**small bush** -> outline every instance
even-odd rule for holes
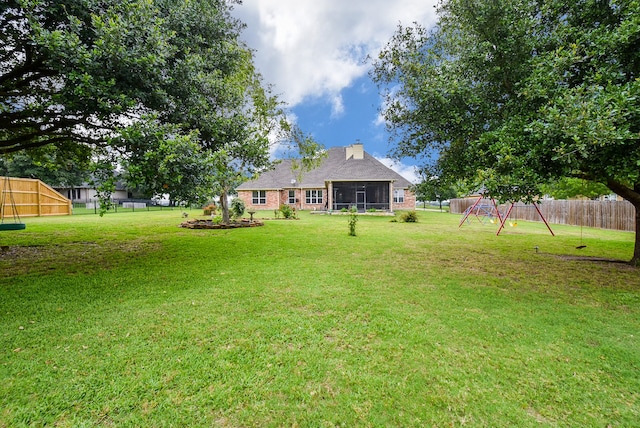
[[[340,210],[342,213],[346,213],[350,211],[346,208],[343,208]]]
[[[371,208],[367,209],[367,212],[372,213],[378,212],[377,211],[377,209],[375,208]]]
[[[217,210],[217,206],[213,203],[211,203],[203,208],[204,212],[204,215],[208,216],[209,215],[215,215]]]
[[[352,207],[349,211],[350,212],[348,221],[349,231],[349,236],[356,236],[356,226],[358,219],[357,213],[357,209],[354,208],[356,207]]]
[[[285,204],[280,205],[280,211],[285,219],[289,219],[294,218],[296,217],[296,213],[295,208]]]
[[[243,200],[239,198],[234,198],[231,203],[230,210],[230,214],[231,214],[233,218],[241,218],[244,213],[245,209],[245,205]]]
[[[216,215],[212,220],[213,224],[215,224],[217,225],[222,223],[222,216],[220,215]]]
[[[403,212],[400,217],[401,222],[418,222],[418,218],[417,213],[416,211],[406,211],[408,212]]]

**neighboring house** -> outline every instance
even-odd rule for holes
[[[80,184],[82,185],[71,187],[67,187],[51,186],[57,191],[69,199],[74,203],[82,203],[93,202],[97,199],[95,187],[87,183]],[[131,192],[128,191],[122,182],[118,181],[116,184],[116,188],[110,198],[114,200],[126,199],[131,198]]]
[[[411,183],[364,151],[362,144],[358,143],[350,146],[330,148],[320,166],[303,174],[299,182],[291,166],[291,160],[283,160],[275,169],[263,173],[256,179],[244,183],[237,188],[238,197],[244,201],[247,209],[276,209],[285,204],[301,210],[324,210],[339,211],[345,208],[355,207],[361,212],[373,209],[393,212],[398,209],[415,209],[415,195],[408,189]]]

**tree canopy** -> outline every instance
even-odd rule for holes
[[[52,186],[73,187],[81,185],[90,178],[90,163],[87,147],[74,145],[68,148],[63,145],[50,145],[26,151],[16,152],[0,158],[0,175],[5,176],[21,177],[39,179]]]
[[[163,120],[199,128],[207,138],[222,120],[207,121],[213,116],[220,117],[217,109],[208,110],[209,117],[193,116],[194,109],[211,107],[212,103],[222,109],[228,96],[223,77],[235,71],[246,52],[237,41],[241,24],[230,17],[228,2],[220,0],[195,0],[188,2],[169,0],[109,0],[97,2],[90,0],[10,0],[0,5],[0,34],[4,47],[0,55],[0,154],[48,144],[76,142],[104,145],[117,128],[136,120],[144,113],[160,112]]]
[[[548,195],[556,199],[586,198],[593,199],[597,198],[601,196],[610,195],[612,192],[604,184],[577,178],[568,177],[564,177],[541,187],[545,195]]]
[[[443,183],[439,176],[427,176],[423,174],[421,181],[419,183],[412,185],[411,190],[415,193],[417,201],[425,202],[437,201],[441,210],[442,210],[442,202],[457,196],[454,186],[448,183]]]
[[[0,57],[0,155],[44,146],[56,146],[62,151],[76,151],[96,159],[93,175],[106,183],[99,195],[108,197],[113,168],[125,165],[130,182],[147,192],[172,195],[178,202],[192,202],[213,196],[214,188],[228,193],[235,174],[239,180],[268,167],[273,134],[293,142],[292,133],[281,104],[253,65],[253,52],[238,38],[243,24],[230,15],[235,1],[219,0],[10,0],[0,5],[0,35],[3,47]]]
[[[388,98],[383,113],[392,134],[396,156],[434,156],[433,163],[445,179],[466,181],[470,189],[483,186],[489,195],[503,201],[534,200],[541,192],[541,186],[562,177],[574,177],[599,182],[635,205],[640,227],[640,19],[640,3],[636,0],[580,0],[573,2],[557,0],[445,0],[438,7],[439,21],[434,29],[428,30],[418,24],[410,27],[400,27],[374,63],[373,77]],[[633,262],[640,260],[640,242],[637,234]]]

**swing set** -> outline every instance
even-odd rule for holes
[[[472,218],[476,219],[482,224],[489,222],[495,225],[496,221],[502,222],[502,216],[494,199],[490,199],[490,203],[486,202],[485,198],[481,195],[472,206],[466,209],[460,222],[459,227],[461,227],[465,222],[470,223]]]
[[[469,223],[471,218],[475,217],[481,224],[486,224],[487,221],[493,224],[499,223],[500,225],[496,234],[498,236],[504,228],[507,223],[512,227],[517,227],[517,213],[518,207],[515,202],[511,202],[505,213],[501,213],[494,199],[490,198],[490,203],[486,203],[484,195],[480,195],[472,206],[466,209],[460,222],[459,227],[466,223]],[[555,235],[549,224],[541,212],[537,203],[534,202],[525,206],[533,206],[553,237]],[[516,218],[508,222],[508,220],[515,206],[516,212]]]
[[[512,202],[509,207],[505,216],[496,234],[498,236],[503,229],[507,220],[509,217],[514,207],[515,207],[517,212],[518,206],[515,205],[515,202]],[[540,218],[544,223],[552,236],[556,236],[555,235],[549,224],[543,215],[539,208],[538,203],[534,202],[530,205],[534,207],[538,214]],[[509,222],[510,226],[515,227],[517,226],[517,213],[513,222]],[[525,207],[529,207],[529,204],[526,204]]]
[[[26,228],[26,224],[21,222],[13,194],[9,177],[4,177],[4,183],[2,191],[0,195],[0,231],[17,230],[21,230]],[[12,214],[13,222],[6,222],[8,208],[10,208]],[[8,207],[7,200],[7,196],[10,200],[10,206]]]

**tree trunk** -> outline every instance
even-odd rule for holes
[[[607,185],[611,190],[631,203],[635,209],[635,223],[636,227],[635,236],[635,242],[633,256],[630,262],[633,266],[640,266],[640,187],[640,183],[636,183],[632,188],[612,180],[608,180]]]
[[[220,200],[220,205],[222,212],[222,223],[226,225],[230,223],[229,207],[228,204],[227,191],[228,190],[224,189],[221,191]]]

